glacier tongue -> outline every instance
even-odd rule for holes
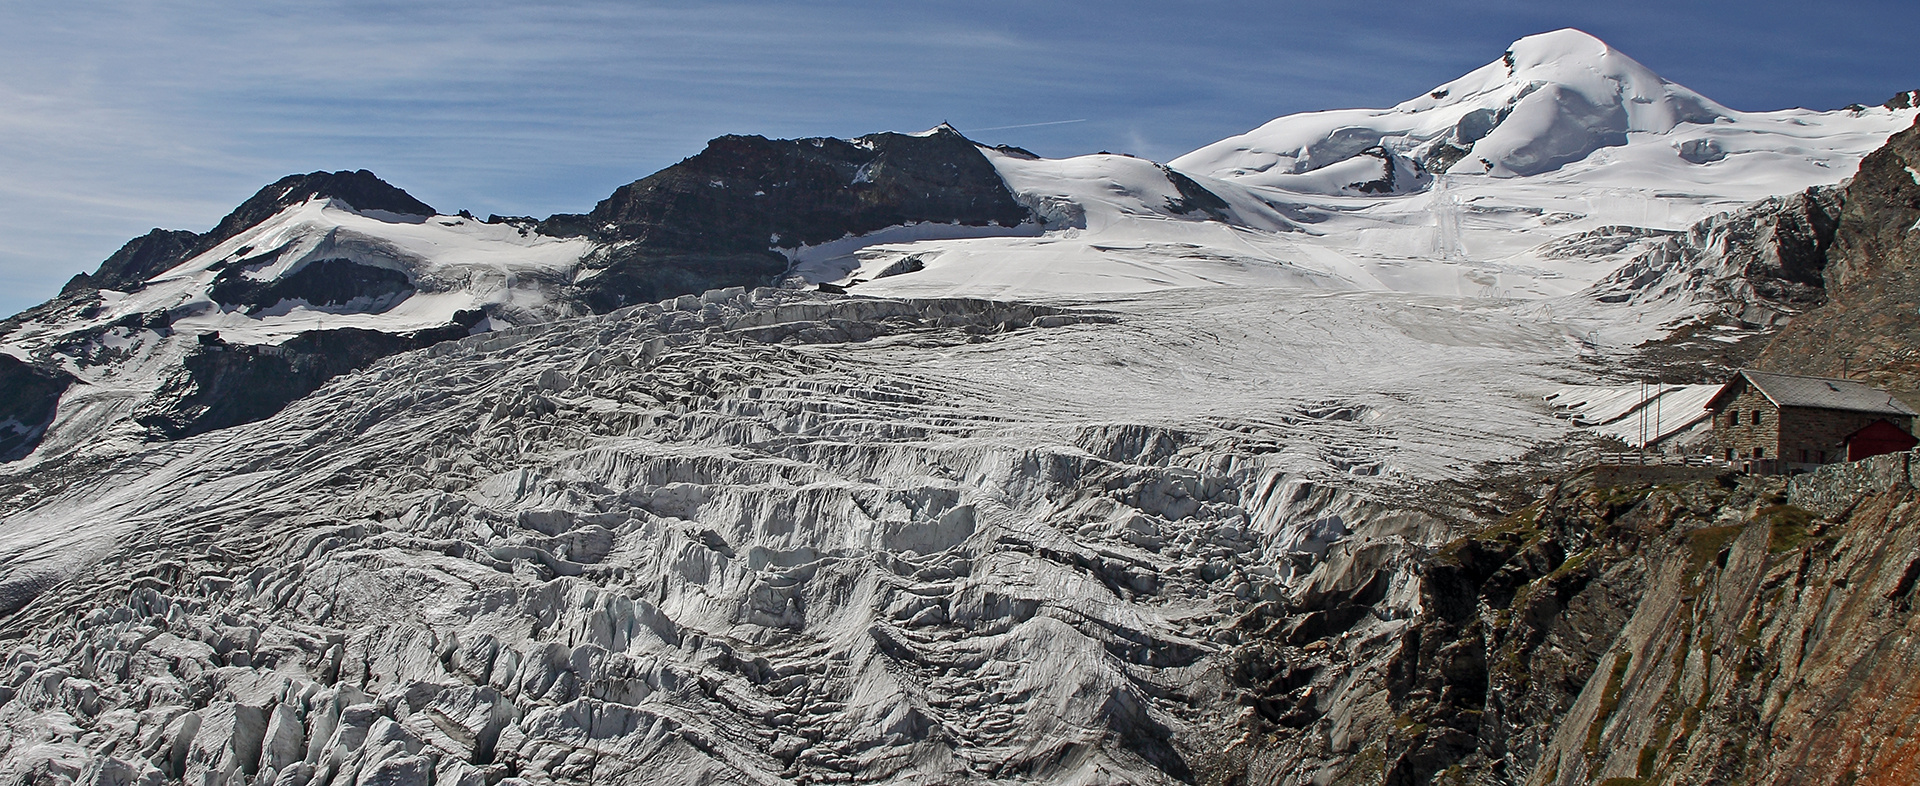
[[[1232,725],[1215,685],[1232,618],[1251,603],[1343,582],[1341,575],[1446,536],[1447,494],[1404,495],[1409,486],[1475,477],[1474,462],[1503,460],[1566,430],[1536,403],[1580,327],[1447,301],[1266,291],[1149,294],[1072,308],[958,299],[912,301],[734,290],[455,341],[377,362],[264,420],[104,460],[51,462],[8,480],[0,596],[20,610],[5,621],[11,690],[0,707],[0,782],[421,783],[951,782],[1168,782],[1193,776],[1208,731]]]

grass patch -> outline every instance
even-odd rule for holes
[[[1471,543],[1492,544],[1509,544],[1524,549],[1543,536],[1539,521],[1543,513],[1541,504],[1536,502],[1505,517],[1491,525],[1449,542],[1439,549],[1436,556],[1449,564],[1459,564],[1459,554]]]
[[[1518,539],[1523,542],[1531,540],[1539,534],[1539,522],[1543,511],[1540,503],[1536,502],[1505,517],[1493,525],[1474,534],[1472,539],[1489,542]]]
[[[1790,504],[1776,504],[1756,511],[1755,518],[1769,524],[1769,553],[1774,554],[1795,550],[1812,537],[1810,530],[1815,516],[1812,512]]]
[[[1688,533],[1689,563],[1689,575],[1698,572],[1707,562],[1715,560],[1718,556],[1745,528],[1741,525],[1722,526],[1701,528]]]
[[[1603,732],[1607,721],[1618,707],[1625,674],[1632,661],[1631,653],[1623,652],[1616,656],[1600,699],[1600,704],[1587,734],[1586,749],[1590,756],[1598,753]]]
[[[1559,566],[1542,580],[1551,586],[1557,584],[1584,567],[1587,561],[1598,551],[1598,547],[1589,547],[1569,557]]]
[[[1594,508],[1600,511],[1606,520],[1611,521],[1640,504],[1659,487],[1653,486],[1614,486],[1594,490],[1590,499]]]
[[[1354,757],[1352,765],[1334,782],[1333,786],[1357,786],[1380,783],[1384,778],[1387,766],[1387,758],[1385,748],[1381,742],[1375,741],[1362,748]]]

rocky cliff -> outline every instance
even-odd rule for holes
[[[1247,707],[1207,783],[1508,784],[1906,783],[1920,760],[1920,666],[1907,643],[1920,632],[1911,608],[1920,566],[1920,503],[1908,456],[1900,454],[1799,479],[1584,476],[1554,485],[1540,499],[1484,529],[1417,558],[1358,562],[1334,588],[1260,606],[1239,621],[1247,638],[1228,673],[1229,693]],[[1395,587],[1410,587],[1416,602],[1394,601]]]
[[[0,355],[0,461],[10,461],[25,455],[38,441],[53,417],[59,398],[74,381],[70,375],[55,369],[38,368],[7,355]]]
[[[1668,531],[1645,556],[1646,578],[1637,605],[1526,782],[1535,784],[1636,783],[1910,783],[1920,776],[1920,680],[1920,658],[1909,644],[1920,631],[1912,606],[1920,564],[1920,513],[1906,453],[1835,468],[1785,484],[1746,482],[1727,495],[1714,516]],[[1651,494],[1648,505],[1684,503],[1693,491]]]
[[[700,154],[617,190],[586,215],[558,215],[538,224],[538,231],[559,236],[587,235],[606,245],[605,250],[585,262],[587,272],[568,294],[596,311],[719,287],[766,285],[788,268],[784,251],[916,223],[1012,227],[1036,218],[1016,201],[995,169],[972,141],[944,125],[922,135],[879,133],[848,140],[829,138],[771,140],[756,136],[725,136],[712,140]]]
[[[1761,367],[1784,372],[1837,376],[1846,372],[1880,386],[1911,392],[1920,388],[1920,285],[1920,184],[1920,125],[1893,136],[1886,146],[1866,157],[1847,189],[1825,275],[1829,303],[1796,319],[1775,338],[1760,360]]]

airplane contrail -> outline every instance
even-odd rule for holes
[[[969,129],[974,132],[1036,127],[1058,125],[1087,122],[1087,119],[1077,119],[1073,120],[1053,121],[1046,122],[1023,124],[1009,125],[994,127]]]

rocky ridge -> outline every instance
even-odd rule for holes
[[[566,294],[596,311],[720,287],[767,284],[787,270],[789,260],[779,252],[918,223],[1012,227],[1038,219],[1014,197],[977,145],[944,124],[925,134],[876,133],[850,140],[827,138],[771,140],[755,136],[724,136],[711,141],[703,152],[653,175],[620,188],[585,216],[557,215],[538,224],[535,231],[557,236],[584,234],[604,244],[605,250],[588,259],[576,286]]]
[[[1915,274],[1920,255],[1920,175],[1920,125],[1892,136],[1887,145],[1866,158],[1848,187],[1825,277],[1828,303],[1789,324],[1769,346],[1760,363],[1768,369],[1838,377],[1844,373],[1908,393],[1920,388],[1920,305],[1913,295],[1920,283]]]
[[[1236,623],[1252,641],[1237,648],[1227,674],[1233,693],[1246,708],[1205,783],[1574,784],[1905,782],[1914,776],[1915,722],[1911,663],[1902,643],[1911,638],[1915,540],[1920,534],[1909,455],[1899,454],[1794,480],[1591,475],[1553,484],[1541,498],[1497,523],[1415,559],[1373,564],[1332,585],[1253,609]],[[1384,591],[1398,586],[1416,587],[1411,616]]]

